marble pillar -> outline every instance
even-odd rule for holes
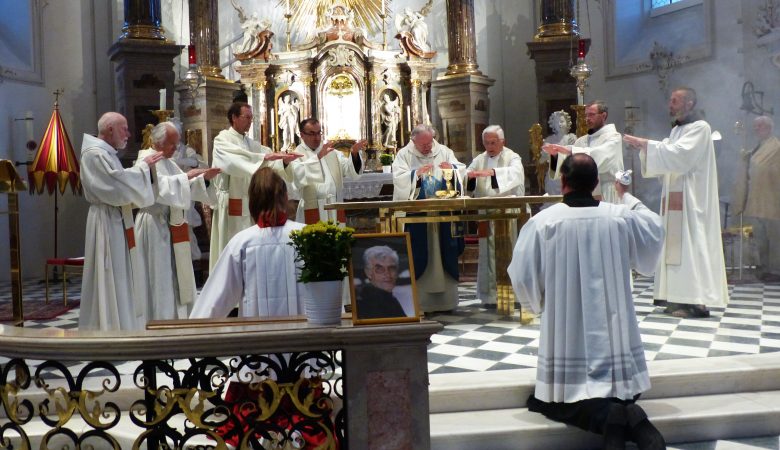
[[[176,87],[180,100],[179,109],[182,122],[187,135],[192,136],[194,140],[187,143],[198,151],[204,160],[210,165],[214,137],[221,131],[229,127],[227,112],[233,100],[234,95],[240,88],[240,84],[229,80],[209,77],[205,77],[202,83],[195,87],[188,83],[179,83]]]
[[[174,59],[180,56],[183,47],[167,40],[160,25],[161,21],[160,0],[124,0],[125,25],[122,36],[108,49],[108,55],[115,67],[115,110],[127,118],[129,129],[132,135],[126,150],[122,155],[123,164],[130,165],[134,161],[142,143],[143,128],[148,124],[155,124],[159,121],[152,112],[160,107],[160,89],[166,89],[166,105],[173,105],[173,91],[175,79]]]
[[[441,122],[439,141],[449,146],[461,162],[468,163],[478,154],[484,150],[480,134],[489,124],[489,101],[488,88],[494,84],[494,80],[484,75],[479,71],[476,56],[476,47],[474,25],[474,9],[473,0],[447,0],[449,63],[446,73],[433,82],[432,86],[436,93],[438,111]]]

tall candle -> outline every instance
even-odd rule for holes
[[[166,89],[160,89],[159,92],[160,96],[159,105],[159,109],[162,110],[166,110],[167,102],[166,93]]]
[[[272,135],[272,136],[276,134],[275,131],[276,131],[275,126],[274,110],[272,107],[270,110],[270,135]]]
[[[407,106],[407,127],[410,131],[410,133],[412,129],[411,122],[411,108],[408,104]]]
[[[381,15],[384,16],[385,16],[386,12],[386,9],[385,0],[380,0],[381,6]]]
[[[287,0],[286,5],[286,15],[290,15],[291,11],[291,9],[290,0]]]

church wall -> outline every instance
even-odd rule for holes
[[[82,0],[63,2],[47,2],[40,12],[43,61],[43,84],[32,84],[0,78],[0,159],[26,160],[24,147],[27,137],[23,122],[14,123],[13,118],[23,117],[26,111],[33,111],[33,137],[36,142],[40,141],[51,117],[54,99],[52,92],[57,89],[64,89],[64,94],[60,96],[60,112],[78,159],[83,133],[95,133],[98,113],[111,109],[111,69],[105,52],[117,35],[114,30],[116,22],[111,4],[98,0]],[[22,274],[24,278],[42,277],[45,258],[54,256],[54,197],[47,193],[42,195],[22,193],[19,197],[22,255]],[[59,256],[82,256],[84,251],[84,232],[88,206],[83,197],[75,196],[68,189],[65,195],[59,197]],[[1,215],[0,223],[0,280],[9,280],[8,232],[7,215]],[[7,197],[0,194],[0,210],[7,210]],[[26,165],[19,168],[26,180]]]

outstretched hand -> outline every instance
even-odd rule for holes
[[[144,158],[144,162],[151,167],[152,166],[162,159],[163,159],[163,152],[158,151]]]
[[[637,150],[646,150],[648,141],[647,139],[641,138],[626,134],[623,137],[624,142],[631,147]]]
[[[360,151],[364,149],[367,143],[367,139],[362,139],[353,144],[351,148],[351,153],[354,155],[358,154]]]

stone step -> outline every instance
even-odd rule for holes
[[[780,434],[780,354],[765,354],[677,360],[654,361],[648,362],[653,388],[642,395],[640,403],[669,443],[700,441]],[[432,449],[484,448],[488,449],[597,448],[601,445],[600,437],[547,419],[539,414],[527,411],[525,403],[534,388],[535,369],[485,372],[477,375],[471,373],[430,375],[430,396]]]
[[[780,391],[761,391],[755,392],[641,400],[639,404],[644,408],[653,423],[664,436],[668,444],[686,442],[773,435],[780,435]],[[493,450],[548,449],[582,449],[599,448],[601,444],[600,436],[548,420],[539,414],[530,412],[524,408],[511,408],[477,412],[471,411],[431,414],[431,449],[444,449],[451,450],[480,448]]]
[[[780,354],[765,353],[754,355],[744,355],[691,359],[649,361],[648,366],[651,377],[652,388],[642,395],[643,399],[679,397],[685,396],[780,390]],[[473,373],[434,374],[429,376],[430,382],[429,395],[431,413],[501,409],[525,407],[525,402],[534,389],[536,369],[519,369]]]

